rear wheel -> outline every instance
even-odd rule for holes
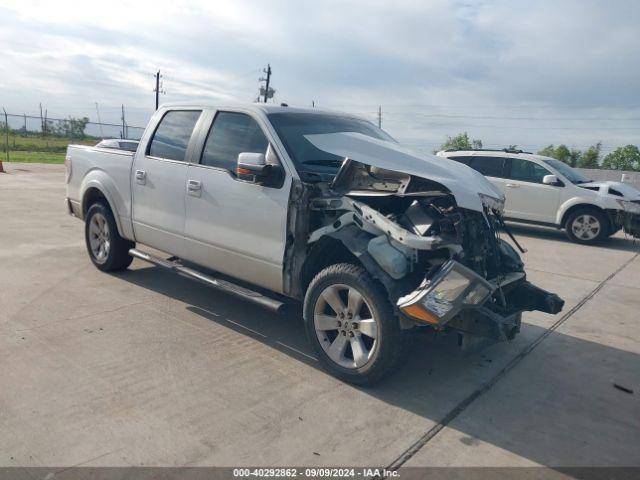
[[[363,268],[350,264],[336,264],[322,270],[312,281],[306,293],[304,305],[304,319],[308,337],[320,361],[327,370],[335,376],[350,383],[359,384],[373,384],[399,367],[404,357],[402,332],[386,292]]]
[[[607,238],[611,229],[609,222],[605,215],[600,210],[585,208],[581,208],[571,213],[567,219],[565,226],[567,235],[574,242],[585,244],[595,244],[600,242]]]
[[[87,250],[92,261],[97,268],[103,271],[114,271],[126,269],[131,263],[133,259],[127,252],[136,245],[132,242],[124,239],[119,235],[113,214],[108,206],[103,203],[99,202],[92,204],[87,213],[85,220],[85,239]]]

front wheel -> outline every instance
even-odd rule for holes
[[[585,244],[595,244],[600,242],[607,238],[610,230],[609,222],[605,215],[599,210],[587,208],[581,208],[571,213],[567,219],[565,227],[567,235],[574,242]]]
[[[85,239],[88,253],[92,261],[97,268],[103,271],[116,271],[126,269],[131,263],[133,259],[128,253],[130,249],[134,247],[134,243],[125,239],[120,236],[112,213],[109,207],[102,202],[92,204],[87,213],[85,220]]]
[[[304,319],[308,337],[321,363],[333,375],[347,382],[357,384],[373,384],[399,367],[404,357],[403,337],[398,320],[394,313],[386,291],[361,267],[350,264],[336,264],[326,268],[316,275],[310,284],[305,296],[304,305]]]

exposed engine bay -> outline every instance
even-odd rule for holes
[[[478,192],[478,209],[462,208],[450,190],[438,182],[409,174],[369,165],[347,158],[331,182],[304,183],[299,186],[295,212],[290,219],[293,234],[288,265],[292,266],[289,279],[304,278],[304,271],[309,265],[336,251],[338,245],[351,253],[386,289],[404,328],[427,326],[440,330],[455,330],[468,338],[484,337],[495,341],[513,338],[520,329],[521,311],[536,310],[554,314],[561,311],[564,303],[558,296],[536,287],[527,281],[522,261],[514,248],[499,236],[503,199]]]

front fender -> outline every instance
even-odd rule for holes
[[[582,205],[587,207],[591,206],[602,210],[613,209],[619,209],[619,206],[615,202],[615,201],[604,196],[595,194],[593,197],[581,196],[573,197],[561,204],[558,210],[556,218],[556,224],[562,227],[562,222],[567,212],[573,207],[578,205]]]

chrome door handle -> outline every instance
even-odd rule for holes
[[[506,187],[513,188],[517,188],[520,186],[517,184],[508,183],[507,182]]]
[[[201,193],[201,189],[202,185],[200,181],[196,180],[188,180],[187,183],[188,194],[192,196],[194,196],[199,197]]]
[[[146,171],[142,170],[136,170],[135,175],[136,181],[137,183],[142,185],[146,184]]]

